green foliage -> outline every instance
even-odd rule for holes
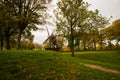
[[[60,32],[58,33],[63,35],[71,42],[69,42],[72,53],[72,56],[74,56],[74,41],[77,36],[76,37],[75,32],[79,30],[81,26],[77,25],[80,24],[84,23],[85,19],[88,17],[88,13],[87,9],[89,5],[89,4],[84,2],[81,0],[73,0],[75,1],[71,0],[62,0],[57,3],[58,8],[57,8],[55,13],[56,15],[57,21],[56,23],[57,27],[57,31]]]
[[[10,38],[14,36],[17,36],[17,38],[14,37],[14,39],[18,39],[17,46],[18,50],[20,47],[20,45],[21,37],[25,36],[23,37],[31,40],[31,41],[33,40],[33,36],[31,34],[31,30],[35,30],[34,31],[38,30],[37,24],[41,24],[45,23],[45,16],[46,16],[43,12],[47,9],[47,5],[49,4],[45,4],[45,0],[1,0],[0,3],[0,35],[3,35],[5,37],[4,41],[6,41],[6,49],[10,49]],[[52,1],[50,0],[47,2],[49,3]],[[27,34],[27,38],[26,36]]]
[[[71,0],[61,0],[63,1],[59,1],[57,4],[58,6],[58,10],[57,8],[55,12],[57,20],[56,25],[57,23],[57,29],[59,33],[59,34],[63,34],[66,38],[70,39],[70,37],[69,37],[71,33],[71,28],[73,29],[73,33],[74,31],[75,33],[76,29],[80,29],[77,27],[82,27],[77,25],[79,24],[82,24],[83,23],[83,19],[84,20],[88,17],[86,16],[87,14],[88,15],[87,11],[88,3],[85,3],[81,0],[73,0],[75,1]],[[86,15],[84,14],[86,13]]]
[[[58,7],[55,12],[56,16],[56,21],[57,31],[60,35],[64,35],[64,36],[68,41],[68,45],[71,49],[71,51],[73,50],[74,46],[78,48],[78,52],[83,46],[84,50],[88,49],[91,50],[92,49],[96,50],[97,44],[100,43],[101,45],[101,50],[102,48],[103,43],[104,45],[103,41],[103,37],[100,36],[99,30],[105,27],[109,24],[109,19],[108,19],[100,14],[99,11],[99,10],[92,11],[88,10],[89,5],[88,3],[83,1],[83,0],[62,0],[57,3],[57,5]]]

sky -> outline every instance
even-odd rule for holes
[[[119,19],[120,19],[120,0],[84,0],[84,1],[89,3],[90,4],[91,4],[89,7],[90,10],[93,10],[98,9],[100,13],[101,14],[106,17],[110,18],[112,15],[112,19],[110,20],[111,24],[114,20]],[[35,37],[34,38],[34,42],[37,43],[42,44],[48,36],[46,29],[45,27],[44,30],[45,31],[41,31],[31,32],[33,33]],[[51,7],[50,7],[48,12],[52,15],[52,18],[50,19],[51,21],[54,20],[54,16],[52,10],[53,12],[53,10],[56,6],[55,7],[56,0],[53,0],[52,5],[51,3]],[[52,33],[54,31],[55,27],[55,26],[46,25],[49,31],[49,33]]]

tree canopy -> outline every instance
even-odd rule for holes
[[[45,16],[43,12],[47,9],[47,5],[49,4],[51,0],[49,0],[46,4],[46,0],[0,0],[0,31],[1,29],[0,34],[2,36],[2,40],[3,39],[6,41],[6,49],[10,49],[10,42],[11,36],[16,36],[17,38],[14,37],[14,38],[17,42],[17,49],[20,49],[20,43],[22,36],[31,36],[32,37],[27,38],[32,40],[33,36],[31,33],[31,30],[38,30],[38,27],[35,25],[41,24],[45,22],[44,20],[44,16]],[[4,41],[1,41],[1,42],[2,43]],[[23,37],[25,38],[27,37]]]
[[[99,30],[100,28],[104,28],[108,23],[108,19],[100,14],[98,10],[92,11],[88,10],[89,5],[88,3],[83,1],[84,0],[62,0],[57,3],[57,5],[58,7],[55,12],[56,16],[56,24],[58,33],[63,35],[67,38],[71,49],[72,55],[73,57],[74,55],[74,51],[75,41],[77,45],[78,43],[79,45],[80,40],[83,40],[83,42],[87,42],[86,41],[88,37],[86,35],[92,30]],[[83,39],[84,36],[84,41]],[[86,46],[86,43],[85,44]]]

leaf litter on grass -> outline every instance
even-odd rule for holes
[[[5,59],[2,58],[6,57],[11,60],[10,62],[14,67],[19,68],[19,71],[14,74],[16,75],[12,75],[12,74],[8,72],[8,63],[0,65],[0,68],[4,66],[6,66],[7,67],[1,69],[2,73],[0,73],[0,79],[3,80],[9,80],[7,79],[16,80],[111,80],[113,79],[109,79],[115,76],[111,75],[89,68],[84,67],[80,62],[79,59],[73,58],[69,56],[65,56],[59,53],[55,52],[48,52],[50,51],[45,52],[41,51],[30,51],[22,53],[22,51],[19,52],[19,55],[18,53],[13,51],[12,53],[3,54],[1,54],[5,56],[0,57],[0,59],[3,59],[1,62],[3,63],[4,62],[3,60]],[[117,80],[117,79],[119,80],[120,78],[116,76],[115,79]],[[1,76],[3,73],[7,74],[2,77]],[[6,69],[7,72],[3,72],[5,71],[3,69]],[[10,55],[7,55],[8,54]]]

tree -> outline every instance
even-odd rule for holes
[[[119,44],[120,40],[120,19],[116,20],[113,22],[111,27],[112,27],[114,35],[114,39],[116,40],[116,44]]]
[[[103,50],[103,48],[105,45],[104,46],[105,42],[106,35],[105,33],[102,28],[99,32],[99,38],[100,50]]]
[[[0,50],[4,49],[3,48],[3,38],[4,40],[3,31],[3,23],[1,18],[0,19]],[[0,16],[1,17],[1,15]]]
[[[84,24],[80,25],[82,24],[78,24],[81,26],[80,33],[82,33],[81,36],[83,36],[79,39],[83,39],[82,40],[84,46],[84,50],[86,50],[86,46],[89,50],[89,48],[96,50],[96,46],[100,39],[99,30],[103,28],[109,23],[109,19],[108,19],[100,14],[99,15],[99,11],[97,9],[94,11],[88,11],[89,15],[88,19],[87,17],[86,20],[85,19]]]
[[[109,27],[102,29],[104,30],[102,31],[106,33],[106,39],[109,41],[110,49],[112,49],[111,43],[112,45],[111,41],[113,40],[116,40],[116,45],[118,50],[118,48],[120,40],[120,28],[119,30],[120,26],[120,19],[115,20]]]
[[[18,40],[17,49],[21,48],[20,47],[20,44],[21,36],[25,29],[28,28],[30,30],[34,28],[35,28],[37,27],[33,24],[38,24],[43,22],[41,21],[40,20],[41,15],[42,16],[40,12],[41,12],[41,10],[46,8],[46,6],[45,6],[43,1],[39,0],[21,0],[17,1],[15,5],[16,7],[15,6],[17,17],[18,21],[19,19],[18,24]],[[31,24],[35,26],[31,26],[29,27],[30,23]]]
[[[57,3],[58,9],[57,8],[56,13],[57,23],[56,21],[57,25],[57,30],[59,30],[59,33],[63,33],[65,37],[69,39],[70,43],[71,53],[72,51],[72,56],[74,56],[74,43],[76,36],[74,35],[75,31],[79,29],[80,26],[78,26],[78,23],[82,23],[83,19],[85,19],[87,16],[87,10],[88,4],[84,2],[81,0],[62,0]]]
[[[48,0],[47,4],[46,1],[47,0],[1,0],[0,3],[0,7],[1,13],[0,11],[0,16],[2,19],[0,20],[2,23],[3,24],[1,29],[2,29],[3,33],[2,31],[2,35],[4,34],[6,42],[6,49],[10,49],[10,37],[17,34],[18,35],[17,42],[18,40],[17,45],[17,49],[20,49],[20,45],[21,37],[23,34],[23,33],[27,31],[29,34],[31,31],[32,30],[37,30],[38,28],[37,29],[36,24],[39,24],[44,22],[44,20],[43,16],[44,16],[42,12],[45,12],[46,8],[47,10],[47,5],[53,0]]]
[[[0,21],[2,25],[0,27],[2,28],[0,28],[2,32],[2,36],[4,36],[3,39],[4,40],[5,38],[6,44],[6,49],[8,49],[9,51],[10,47],[10,41],[9,43],[10,37],[16,30],[17,29],[15,23],[16,25],[16,21],[14,15],[15,17],[13,10],[12,4],[13,5],[12,3],[11,5],[11,1],[7,0],[1,0],[0,3],[1,3],[0,6],[0,11],[1,9],[0,13],[0,17],[1,17]]]
[[[100,14],[98,10],[97,9],[93,12],[94,11],[90,11],[90,18],[89,23],[90,25],[88,26],[91,26],[89,30],[90,37],[89,37],[92,43],[93,43],[94,49],[95,50],[96,50],[96,46],[97,44],[100,40],[100,38],[102,38],[99,33],[99,31],[105,27],[107,27],[105,26],[109,24],[109,19],[108,19]]]
[[[42,50],[42,45],[35,43],[34,42],[35,49],[38,50]]]
[[[35,44],[33,42],[26,40],[22,40],[21,43],[21,47],[22,45],[21,49],[24,50],[31,50],[35,49]]]

